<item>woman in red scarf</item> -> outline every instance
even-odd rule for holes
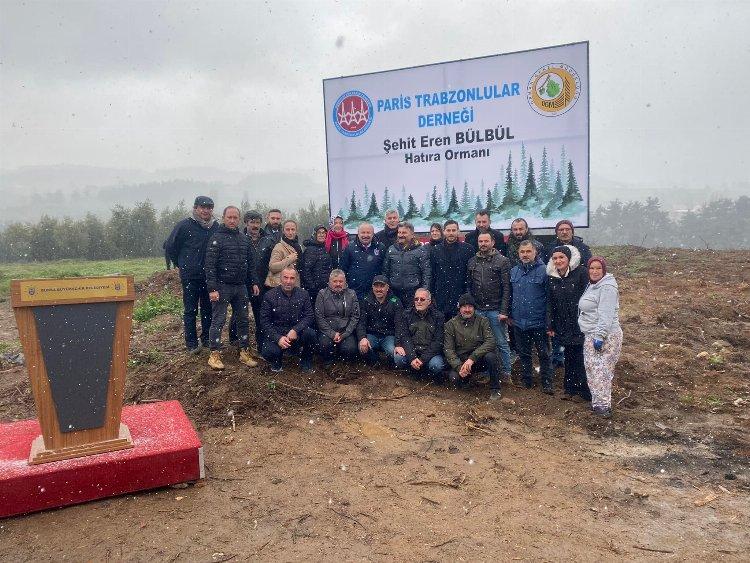
[[[349,240],[349,235],[343,228],[344,221],[341,216],[336,216],[333,220],[332,228],[328,231],[325,243],[325,248],[331,258],[333,269],[340,268],[340,259],[344,249],[348,246]]]

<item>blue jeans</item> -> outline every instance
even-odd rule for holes
[[[559,336],[556,333],[552,338],[552,351],[550,360],[553,366],[558,365],[563,365],[565,361],[564,352],[565,348],[562,344]]]
[[[366,360],[371,363],[377,362],[378,358],[378,350],[382,351],[390,359],[392,359],[395,346],[395,338],[393,335],[379,336],[371,334],[367,334],[366,337],[370,345],[370,349],[366,355]]]
[[[499,311],[476,311],[476,314],[488,319],[495,338],[497,349],[501,360],[503,373],[511,373],[511,355],[510,346],[508,340],[508,329],[506,323],[498,319]]]
[[[446,365],[443,357],[440,355],[433,356],[425,366],[424,364],[420,370],[415,370],[410,366],[410,362],[406,356],[401,356],[394,353],[393,357],[396,368],[401,369],[408,369],[413,372],[420,374],[424,373],[426,366],[426,370],[433,379],[438,379],[441,377]]]
[[[208,346],[210,329],[212,316],[212,308],[207,289],[205,280],[182,280],[184,310],[183,315],[184,330],[186,347],[189,349],[197,348],[199,340],[196,325],[199,309],[200,306],[201,326],[201,331],[200,340],[204,346]]]

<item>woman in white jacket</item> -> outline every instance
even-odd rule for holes
[[[619,358],[622,346],[623,334],[618,319],[619,305],[618,287],[613,275],[606,272],[606,261],[601,257],[595,256],[588,260],[589,283],[579,302],[578,324],[585,336],[584,345],[584,360],[588,384],[592,395],[592,407],[595,413],[608,418],[611,414],[611,392],[615,366]]]

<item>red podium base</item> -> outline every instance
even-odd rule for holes
[[[134,448],[30,466],[28,460],[32,442],[40,433],[40,427],[35,419],[0,425],[0,518],[78,503],[196,480],[204,477],[202,444],[177,400],[122,408],[122,422],[129,426]]]

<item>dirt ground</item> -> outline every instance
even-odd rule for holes
[[[274,375],[264,365],[252,370],[239,365],[233,353],[227,353],[227,371],[215,375],[205,365],[206,358],[183,355],[179,319],[166,315],[134,327],[126,400],[130,404],[158,399],[179,399],[202,437],[208,478],[186,488],[168,488],[0,521],[0,560],[187,560],[191,561],[268,560],[571,560],[586,561],[644,559],[747,561],[750,540],[750,252],[658,250],[618,247],[602,249],[621,288],[621,320],[626,338],[614,389],[615,415],[610,421],[595,418],[584,403],[562,401],[560,390],[554,398],[507,383],[500,404],[488,405],[486,383],[458,392],[385,369],[341,368],[336,376],[320,371],[305,377],[293,365]],[[23,367],[0,365],[0,422],[33,417],[35,409]],[[172,272],[165,272],[138,286],[139,297],[179,286]],[[0,341],[17,339],[9,303],[0,303]],[[233,411],[237,430],[232,429],[229,411]]]

